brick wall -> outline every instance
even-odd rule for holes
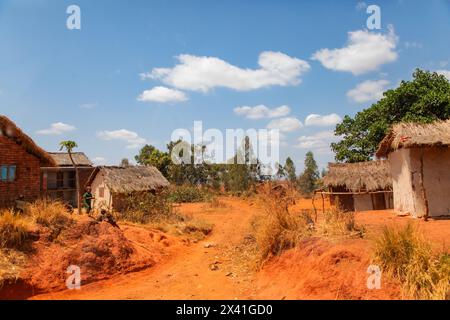
[[[17,198],[18,199],[20,195],[24,196],[26,201],[32,201],[38,198],[40,194],[40,161],[36,156],[32,155],[19,145],[4,136],[0,136],[0,165],[16,165],[16,178],[14,182],[0,182],[0,207],[11,206]]]

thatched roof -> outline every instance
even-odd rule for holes
[[[332,187],[344,187],[349,190],[354,191],[371,191],[391,189],[392,187],[392,181],[388,161],[384,160],[380,160],[376,161],[372,161],[356,163],[329,163],[329,170],[327,174],[324,178],[324,185]]]
[[[90,185],[98,174],[101,174],[107,187],[114,193],[127,193],[145,191],[150,191],[160,189],[169,186],[169,183],[159,170],[152,166],[135,166],[123,167],[101,166],[102,167],[97,167],[91,175],[86,185]]]
[[[24,148],[27,152],[35,156],[40,159],[41,165],[48,166],[55,166],[56,164],[52,157],[44,150],[41,148],[13,122],[10,119],[3,115],[0,115],[0,136],[4,136],[13,141]]]
[[[391,130],[382,141],[379,145],[376,154],[377,158],[386,157],[391,152],[400,148],[427,147],[446,146],[447,148],[450,144],[450,120],[445,121],[437,121],[429,124],[407,123],[399,123],[393,126]]]
[[[68,153],[64,152],[49,152],[50,156],[54,159],[57,165],[57,166],[64,167],[71,167],[73,166]],[[92,163],[86,155],[82,152],[72,152],[72,157],[77,166],[92,166]]]

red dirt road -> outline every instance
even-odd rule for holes
[[[364,225],[367,235],[365,239],[355,239],[337,243],[328,242],[318,239],[308,239],[300,248],[289,250],[271,261],[258,273],[249,271],[229,259],[229,253],[242,243],[245,236],[249,232],[251,219],[261,209],[249,201],[229,198],[225,198],[226,208],[205,209],[204,204],[186,204],[179,207],[182,213],[194,215],[214,224],[213,232],[206,240],[186,246],[176,246],[170,257],[145,270],[134,273],[116,276],[110,279],[85,285],[80,290],[66,291],[44,294],[32,297],[32,299],[223,299],[231,300],[238,299],[401,299],[398,283],[386,280],[381,291],[368,291],[366,284],[367,274],[367,267],[370,263],[372,239],[378,236],[384,225],[404,225],[409,222],[415,223],[428,239],[432,241],[437,250],[447,249],[446,244],[450,238],[450,220],[430,221],[426,222],[408,217],[397,217],[391,210],[356,213],[356,220],[359,225]],[[311,200],[301,200],[290,210],[295,210],[311,208]],[[210,269],[214,264],[218,267],[215,271]]]
[[[213,212],[202,208],[204,204],[188,204],[182,206],[181,211],[185,213],[203,212],[196,215],[214,224],[213,232],[207,239],[189,246],[180,247],[173,257],[146,270],[118,276],[108,280],[97,282],[82,286],[81,290],[65,291],[35,296],[31,299],[178,299],[245,299],[250,298],[250,280],[247,274],[235,275],[230,275],[232,267],[223,254],[226,249],[239,244],[249,225],[254,209],[247,201],[234,200],[224,200],[230,207],[217,209]],[[217,261],[218,269],[213,271],[209,267]],[[210,243],[211,247],[205,248]]]

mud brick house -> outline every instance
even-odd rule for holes
[[[393,208],[392,181],[390,174],[388,161],[382,160],[377,161],[372,161],[356,163],[330,163],[327,174],[324,178],[324,184],[328,190],[321,193],[330,197],[331,204],[336,206],[345,211],[355,211],[378,210]]]
[[[47,199],[60,200],[70,205],[75,208],[77,205],[76,194],[76,171],[71,161],[68,153],[56,152],[50,152],[49,154],[55,163],[55,166],[49,167],[41,167],[41,174],[42,188],[41,192],[43,197]],[[78,168],[79,174],[78,178],[80,189],[80,195],[83,195],[83,189],[94,168],[88,157],[83,152],[73,152],[72,157]]]
[[[169,186],[169,182],[165,178],[158,169],[152,166],[137,166],[121,167],[104,166],[100,167],[96,167],[86,184],[91,187],[92,193],[95,198],[93,205],[94,209],[106,209],[119,212],[125,209],[126,203],[126,197],[133,194],[137,195],[143,193],[150,192],[154,194]]]
[[[394,207],[396,211],[416,217],[427,217],[450,216],[450,120],[425,124],[403,123],[395,124],[380,144],[376,153],[378,158],[387,158],[389,162],[390,174],[393,181]]]
[[[13,206],[18,199],[21,198],[26,201],[33,201],[40,197],[40,169],[42,166],[51,167],[56,165],[54,159],[45,151],[35,144],[33,140],[20,129],[9,119],[6,116],[0,115],[0,207],[6,207]]]

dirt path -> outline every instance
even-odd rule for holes
[[[81,290],[65,291],[35,296],[31,299],[168,299],[246,299],[251,298],[252,294],[251,274],[244,272],[238,273],[226,256],[226,251],[239,244],[246,232],[255,210],[248,202],[237,200],[226,199],[227,208],[215,209],[211,211],[202,208],[203,204],[193,204],[183,205],[181,209],[183,213],[192,213],[214,224],[213,232],[208,238],[202,241],[180,249],[172,258],[144,271],[118,276],[108,280],[97,282],[82,286]],[[212,270],[211,265],[216,265],[217,270]]]

